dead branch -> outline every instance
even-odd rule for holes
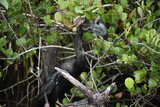
[[[107,86],[107,89],[100,93],[98,92],[92,91],[92,90],[87,88],[87,87],[82,84],[68,73],[68,72],[57,67],[55,67],[55,70],[59,71],[63,77],[70,81],[73,85],[79,89],[83,94],[87,96],[87,100],[83,100],[82,102],[78,102],[80,103],[87,104],[84,106],[83,104],[83,107],[98,107],[102,105],[106,102],[109,101],[109,95],[112,90],[116,87],[116,83],[112,83],[108,88]],[[73,104],[75,103],[68,105],[71,106],[75,107],[73,106],[75,105],[79,105],[77,104]],[[81,104],[80,105],[81,107]]]

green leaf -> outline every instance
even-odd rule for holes
[[[97,7],[96,5],[92,6],[91,6],[84,10],[86,11],[90,11]]]
[[[150,43],[150,36],[147,32],[145,35],[146,39],[147,42]]]
[[[134,80],[131,78],[129,77],[125,79],[125,86],[129,89],[133,88],[134,84]]]
[[[7,42],[6,38],[5,40],[6,37],[1,37],[0,40],[0,48],[3,48],[1,47],[6,46]]]
[[[122,60],[129,60],[129,56],[126,54],[122,54]]]
[[[116,103],[116,107],[121,107],[121,104],[120,103]]]
[[[131,43],[134,47],[139,45],[136,44],[138,43],[138,39],[137,38],[133,38],[131,39]]]
[[[127,14],[123,12],[121,15],[121,19],[124,20],[127,18]]]
[[[97,4],[101,2],[101,0],[94,0],[94,3],[92,4]],[[87,1],[88,0],[86,0],[86,1]]]
[[[21,38],[18,40],[16,40],[16,44],[19,46],[27,44],[26,43],[26,39],[22,37],[23,38]]]
[[[50,6],[46,8],[46,12],[49,13],[54,11],[54,6]]]
[[[2,78],[2,72],[0,70],[0,78]]]
[[[54,43],[56,41],[57,33],[56,32],[52,32],[52,36],[48,36],[45,38],[45,42],[46,41],[49,43]]]
[[[110,42],[107,42],[107,41],[103,43],[104,50],[108,50],[110,46]]]
[[[160,2],[158,2],[158,6],[160,7]]]
[[[6,56],[8,57],[12,57],[10,56],[14,53],[13,52],[12,48],[10,48],[6,50]]]
[[[134,72],[134,75],[136,83],[146,82],[146,75],[147,71],[143,68],[142,70],[138,70]]]
[[[143,12],[141,8],[139,6],[138,9],[138,13],[142,18],[143,16]]]
[[[47,15],[43,17],[44,22],[49,25],[53,24],[52,23],[50,15]],[[57,20],[56,19],[56,21],[57,21]]]
[[[18,33],[22,35],[25,35],[27,32],[27,28],[25,26],[21,26],[18,30]]]
[[[127,5],[128,3],[128,1],[126,0],[122,0],[119,2],[123,5]]]
[[[64,106],[65,105],[69,104],[69,100],[66,98],[64,98],[62,102],[63,102]]]
[[[91,35],[93,34],[87,32],[85,34],[84,32],[83,38],[82,36],[83,40],[85,40],[91,42],[92,42],[94,38],[95,37]]]
[[[77,13],[81,13],[82,14],[83,13],[82,6],[76,6],[75,9],[76,14]]]
[[[117,5],[115,6],[118,12],[118,13],[122,13],[123,11],[123,7],[121,5]]]
[[[2,4],[7,10],[9,6],[7,0],[0,0],[0,4]]]
[[[11,58],[14,58],[18,56],[18,53],[14,52],[13,53],[11,56]]]
[[[82,80],[86,80],[87,76],[87,74],[88,73],[84,72],[80,75],[80,77]]]
[[[134,95],[141,94],[142,91],[140,87],[136,87]]]
[[[152,87],[156,87],[158,84],[157,83],[154,79],[150,78],[148,82],[149,85],[147,86]]]
[[[156,34],[156,30],[155,29],[151,29],[150,31],[149,29],[149,34],[153,36],[152,37]]]
[[[63,2],[59,2],[60,8],[61,10],[67,8],[69,6],[69,2],[67,1],[61,1]]]
[[[124,51],[119,47],[113,47],[111,48],[114,54],[121,55]],[[123,58],[122,57],[122,59],[123,59]]]
[[[54,19],[58,22],[62,22],[63,18],[60,12],[56,12],[54,16]]]

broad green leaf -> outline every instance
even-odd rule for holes
[[[133,88],[134,86],[134,80],[131,78],[129,77],[125,79],[125,86],[129,89]]]
[[[147,42],[150,43],[150,36],[147,32],[145,35],[146,39]]]
[[[14,53],[13,52],[12,48],[10,48],[6,50],[6,56],[8,57],[12,57],[10,56]]]
[[[114,54],[120,55],[124,52],[123,51],[120,47],[112,47],[111,50],[112,50]],[[122,57],[122,59],[123,59],[123,58]]]
[[[154,79],[150,78],[148,82],[149,85],[147,86],[152,87],[156,87],[158,84],[157,83]]]
[[[143,17],[143,12],[141,8],[139,7],[138,6],[138,10],[137,10],[139,15],[142,17]]]
[[[56,41],[57,33],[56,32],[52,32],[52,35],[51,36],[47,36],[45,39],[45,41],[47,41],[49,43],[54,43]]]
[[[22,37],[23,38],[21,38],[18,40],[16,40],[16,44],[19,46],[27,44],[26,43],[26,39]]]
[[[150,35],[154,36],[156,34],[156,30],[155,29],[151,29],[149,32]]]
[[[146,82],[146,75],[147,71],[143,68],[142,70],[138,70],[134,72],[135,82],[137,83]]]
[[[26,59],[35,54],[36,54],[36,50],[32,50],[34,51],[31,51],[27,53],[25,59],[26,57]]]
[[[155,73],[158,73],[158,67],[154,61],[151,62],[152,67],[151,65],[150,70],[153,72],[150,72],[156,74],[153,76],[158,75]]]
[[[99,54],[99,50],[95,48],[93,50],[94,54],[98,55]]]
[[[54,16],[54,19],[58,22],[62,22],[63,18],[61,13],[60,12],[56,12]]]
[[[129,60],[129,56],[126,54],[122,54],[122,60]]]
[[[138,39],[137,38],[133,38],[131,39],[131,43],[134,47],[139,45],[136,44],[138,43]]]
[[[121,104],[120,103],[116,103],[116,107],[121,107]]]
[[[110,46],[110,42],[107,42],[107,41],[103,43],[104,50],[108,50]]]
[[[88,41],[92,42],[94,38],[95,37],[91,35],[93,34],[86,32],[83,36],[82,38],[87,41]]]
[[[19,0],[12,0],[12,5],[15,5],[19,3],[21,1]]]
[[[121,19],[124,20],[127,18],[127,14],[123,12],[121,15]]]
[[[159,0],[158,5],[160,8],[160,2]]]
[[[115,6],[118,12],[118,13],[122,13],[123,11],[123,7],[121,5],[117,5]]]
[[[94,3],[92,4],[97,4],[102,1],[100,0],[94,0]],[[86,1],[87,1],[88,0],[86,0]]]
[[[54,6],[50,6],[46,8],[46,12],[49,13],[54,11]]]
[[[13,64],[13,61],[12,60],[8,60],[7,63],[9,64]]]
[[[137,56],[133,54],[129,56],[129,60],[133,61],[137,61]]]
[[[143,93],[147,93],[148,89],[147,85],[145,83],[141,88]]]
[[[22,35],[25,35],[27,32],[27,28],[25,26],[21,26],[18,30],[18,33]]]
[[[89,87],[93,89],[94,85],[92,81],[91,80],[86,82],[87,87]]]
[[[119,2],[123,5],[127,5],[128,4],[128,0],[122,0]]]
[[[80,77],[82,80],[86,80],[87,76],[87,74],[88,73],[84,72],[80,75]]]
[[[47,15],[43,17],[43,19],[46,24],[51,25],[52,23],[50,15]]]
[[[61,1],[63,2],[59,2],[60,9],[64,9],[68,7],[69,6],[69,2],[67,1]]]
[[[142,91],[140,87],[136,87],[134,95],[141,94]]]
[[[91,6],[84,10],[86,11],[90,11],[97,7],[96,5],[92,6]]]
[[[7,0],[0,0],[0,4],[2,4],[7,10],[9,6]]]
[[[7,42],[8,41],[4,38],[6,37],[1,37],[0,40],[0,48],[3,48],[1,47],[6,46]]]
[[[16,24],[17,21],[15,17],[10,17],[9,20],[10,24],[12,25]]]
[[[82,0],[83,2],[83,4],[88,5],[90,4],[88,3],[93,3],[95,1],[93,0]],[[77,1],[79,0],[74,0]]]
[[[84,11],[84,15],[87,19],[91,19],[92,17],[90,13],[86,11]]]
[[[78,13],[83,13],[82,6],[76,6],[75,8],[75,12]]]
[[[14,58],[18,56],[18,53],[14,52],[13,53],[11,56],[11,58]]]
[[[64,98],[62,102],[63,102],[64,106],[65,105],[69,104],[69,100],[66,98]]]
[[[77,91],[77,89],[75,88],[71,88],[70,91],[72,93],[76,93]]]

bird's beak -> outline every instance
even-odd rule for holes
[[[88,26],[86,26],[82,28],[84,31],[87,31],[91,28]]]

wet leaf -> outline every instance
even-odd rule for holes
[[[129,77],[125,79],[125,86],[129,89],[133,88],[134,84],[134,80],[131,78]]]
[[[9,6],[7,0],[0,0],[0,4],[2,4],[7,10]]]

